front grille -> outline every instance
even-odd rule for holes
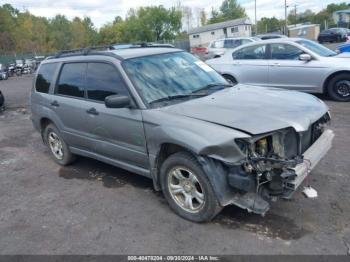
[[[299,133],[300,137],[300,145],[301,153],[303,153],[321,136],[324,130],[326,124],[330,121],[330,117],[328,113],[324,115],[318,120],[311,125],[307,131],[301,132]]]

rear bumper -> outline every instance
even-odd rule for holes
[[[331,147],[334,136],[333,130],[325,130],[321,136],[314,143],[303,155],[304,159],[303,163],[299,164],[293,169],[296,175],[296,177],[294,180],[287,182],[287,187],[293,190],[296,190],[304,180],[311,171],[318,163],[327,153]]]

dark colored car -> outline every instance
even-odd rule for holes
[[[287,38],[287,36],[280,34],[263,34],[259,35],[256,35],[255,37],[260,39],[263,40],[275,39],[280,38]]]
[[[328,29],[321,32],[318,37],[318,41],[319,43],[328,42],[332,42],[330,43],[337,42],[341,42],[346,41],[347,37],[347,30],[343,28],[330,28],[332,29]]]
[[[3,111],[4,107],[4,104],[5,100],[3,95],[0,89],[0,112]]]
[[[8,78],[8,70],[6,66],[2,64],[0,64],[0,80],[7,80]]]

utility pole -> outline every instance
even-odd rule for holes
[[[288,35],[288,30],[287,25],[288,27],[287,16],[287,6],[288,8],[287,4],[287,0],[285,0],[285,30],[284,34],[287,35]]]
[[[295,27],[297,23],[297,6],[295,3],[294,7],[295,19]]]
[[[258,30],[257,17],[257,2],[256,1],[258,0],[255,0],[255,30],[256,36],[258,34]]]

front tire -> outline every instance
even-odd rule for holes
[[[229,84],[236,85],[238,83],[236,79],[230,75],[223,75],[223,76]]]
[[[328,85],[327,88],[327,92],[330,97],[335,101],[348,102],[350,101],[350,74],[339,74],[334,77],[330,80]]]
[[[179,152],[172,155],[164,161],[160,171],[160,180],[162,189],[165,197],[171,208],[180,216],[188,220],[195,222],[207,222],[214,218],[222,209],[217,199],[213,189],[205,173],[195,157],[189,153],[185,152]]]
[[[71,163],[75,160],[75,156],[71,153],[68,146],[63,139],[63,138],[57,128],[52,124],[48,124],[43,133],[45,141],[51,152],[51,155],[55,162],[63,166],[69,165]]]

